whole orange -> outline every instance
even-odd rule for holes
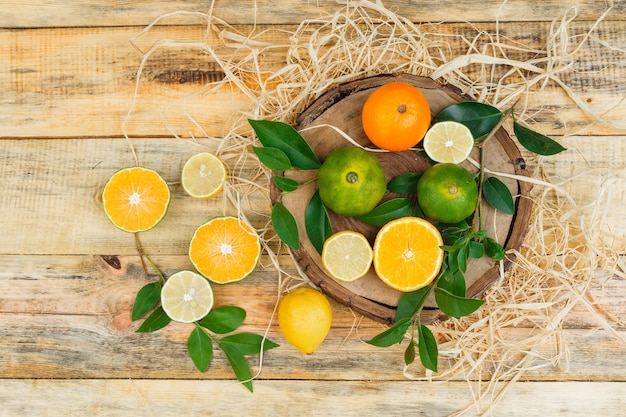
[[[379,148],[394,151],[404,151],[414,146],[422,140],[431,123],[431,113],[428,101],[422,92],[417,88],[405,82],[395,81],[377,88],[367,99],[362,110],[362,123],[364,131],[371,142]]]

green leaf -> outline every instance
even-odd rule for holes
[[[483,257],[485,252],[483,244],[480,243],[476,241],[470,241],[469,244],[469,256],[475,259],[479,259]]]
[[[298,231],[298,227],[295,219],[288,209],[280,202],[276,202],[272,208],[271,217],[272,223],[275,230],[280,239],[285,243],[295,249],[298,250],[300,246]]]
[[[486,238],[484,242],[485,253],[486,253],[488,257],[493,259],[499,261],[503,260],[505,256],[505,251],[502,245],[497,242],[491,238]]]
[[[195,327],[189,336],[187,345],[189,354],[197,369],[202,372],[206,372],[212,360],[213,354],[212,339],[206,332],[199,327]]]
[[[431,286],[427,286],[411,292],[404,293],[399,302],[397,307],[395,319],[396,323],[406,319],[411,319],[421,310],[429,295],[432,288]]]
[[[246,311],[242,308],[234,306],[225,306],[210,311],[207,316],[200,320],[199,324],[217,334],[224,334],[229,333],[237,329],[244,322],[246,315]]]
[[[152,332],[160,329],[166,326],[171,322],[171,318],[166,314],[162,307],[158,307],[148,316],[142,324],[135,332]]]
[[[266,337],[264,340],[263,336],[251,333],[244,332],[223,337],[220,341],[220,345],[223,349],[223,346],[227,345],[232,349],[236,349],[243,355],[254,355],[261,352],[261,346],[265,352],[266,351],[280,346]]]
[[[459,270],[464,273],[467,271],[467,261],[469,257],[469,242],[466,242],[465,244],[458,249],[456,253],[457,259],[457,265]]]
[[[511,193],[508,187],[502,181],[495,177],[488,177],[483,184],[483,195],[489,204],[503,213],[512,215],[515,211],[514,201]]]
[[[359,220],[365,223],[380,227],[392,220],[403,217],[410,216],[412,211],[412,204],[410,199],[406,198],[395,198],[382,203],[376,207],[370,212],[364,215],[356,217]]]
[[[299,182],[293,179],[277,175],[274,175],[272,178],[273,181],[280,190],[284,192],[288,192],[295,191],[300,186]]]
[[[503,114],[499,109],[490,105],[477,102],[466,101],[454,104],[447,107],[438,114],[433,121],[433,124],[443,121],[454,121],[462,123],[470,129],[474,138],[477,139],[487,134],[496,126]]]
[[[265,166],[274,171],[284,171],[290,169],[292,166],[291,162],[288,156],[281,149],[269,147],[252,147],[255,153],[259,159]]]
[[[438,347],[436,339],[429,328],[421,324],[418,327],[418,341],[420,360],[424,367],[433,371],[433,372],[437,372],[438,358]]]
[[[237,379],[239,381],[251,392],[253,392],[252,379],[251,371],[249,365],[244,356],[234,345],[227,343],[223,343],[222,339],[218,344],[226,356]]]
[[[322,253],[323,246],[326,239],[332,235],[333,231],[328,212],[319,195],[319,189],[312,196],[305,210],[305,226],[307,233],[309,239],[319,254]]]
[[[401,194],[412,194],[416,193],[417,184],[421,175],[420,173],[408,173],[402,174],[395,177],[387,184],[387,189],[390,191]]]
[[[411,318],[405,318],[396,322],[393,326],[381,333],[375,336],[370,340],[365,342],[378,347],[388,347],[400,343],[403,339],[412,322]]]
[[[435,298],[438,306],[444,314],[452,317],[459,318],[474,313],[485,301],[471,298],[459,297],[442,288],[435,288]]]
[[[404,353],[404,357],[405,365],[409,365],[413,363],[415,359],[416,353],[416,346],[415,342],[413,338],[412,337]]]
[[[567,149],[559,144],[559,143],[548,137],[523,126],[519,123],[515,121],[513,125],[514,129],[514,133],[521,145],[528,150],[537,154],[547,156],[557,154]]]
[[[131,317],[133,321],[137,320],[157,305],[160,299],[161,290],[162,286],[160,281],[155,281],[147,284],[138,291],[133,307]]]
[[[291,162],[292,166],[304,170],[312,170],[319,169],[321,163],[306,141],[294,127],[282,122],[262,120],[248,120],[262,145],[269,148],[277,148],[284,152]]]
[[[437,287],[444,289],[449,292],[457,296],[464,297],[466,296],[466,282],[463,274],[460,270],[455,270],[447,269],[442,275],[437,282]]]

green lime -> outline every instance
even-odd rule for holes
[[[349,146],[331,152],[324,161],[318,172],[318,184],[320,197],[326,206],[336,213],[345,216],[358,216],[366,214],[373,210],[381,200],[386,190],[386,183],[383,169],[378,159],[372,154],[361,148]]]
[[[425,215],[432,220],[444,223],[458,223],[472,215],[476,207],[478,198],[478,186],[471,173],[464,168],[453,163],[439,163],[426,170],[418,182],[417,189],[418,202]]]

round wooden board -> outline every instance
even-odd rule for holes
[[[428,78],[404,74],[376,76],[343,84],[322,95],[300,115],[295,126],[322,162],[329,152],[351,144],[330,126],[338,128],[358,143],[366,147],[375,148],[368,140],[361,126],[361,109],[368,96],[378,87],[392,81],[402,81],[410,83],[420,89],[428,99],[433,117],[446,107],[457,102],[470,100],[453,87],[440,84]],[[305,234],[304,212],[310,198],[317,188],[314,182],[283,196],[282,201],[295,217],[298,223],[301,246],[299,250],[290,249],[304,274],[326,294],[339,302],[372,319],[389,324],[393,323],[397,305],[402,293],[387,286],[378,278],[372,268],[365,277],[350,283],[336,281],[326,273],[321,264],[321,258]],[[509,188],[516,201],[516,214],[512,216],[497,212],[489,204],[484,204],[483,225],[489,236],[497,240],[507,249],[520,248],[530,217],[532,202],[527,196],[530,190],[530,183],[499,177]],[[485,146],[486,166],[491,171],[528,176],[520,151],[502,127],[496,134],[496,140],[492,140]],[[466,276],[468,297],[477,297],[499,278],[499,265],[486,257],[469,260]],[[428,167],[428,162],[414,151],[374,153],[379,159],[385,171],[387,181],[406,172],[424,172]],[[360,231],[373,243],[378,228],[361,222],[355,219],[339,216],[329,211],[334,231],[349,229]],[[445,318],[431,298],[422,313],[421,320],[427,322]],[[291,170],[277,175],[284,175],[303,182],[316,176],[316,172]],[[462,165],[473,173],[478,171],[467,160]],[[270,192],[273,203],[280,193],[274,186]],[[504,263],[505,271],[511,264],[513,260],[508,256]],[[400,196],[387,191],[384,200]],[[472,159],[477,160],[478,150],[474,149]]]

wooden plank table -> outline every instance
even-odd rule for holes
[[[222,76],[212,61],[171,48],[149,62],[139,84],[135,80],[143,59],[129,40],[145,51],[156,39],[199,40],[205,34],[206,22],[189,15],[176,15],[157,24],[146,37],[137,36],[159,16],[180,10],[207,13],[211,2],[193,1],[91,2],[17,1],[3,0],[0,22],[0,240],[0,415],[217,415],[403,415],[440,416],[461,413],[471,415],[554,416],[623,415],[626,398],[626,285],[624,193],[615,193],[609,220],[612,244],[617,245],[616,274],[598,276],[587,294],[593,296],[608,325],[602,327],[583,305],[574,307],[559,325],[563,339],[537,347],[532,354],[538,362],[551,356],[557,345],[566,344],[564,360],[555,365],[531,367],[508,385],[503,377],[501,398],[479,398],[480,379],[488,382],[500,364],[489,364],[480,375],[458,376],[442,381],[409,378],[403,374],[403,346],[381,349],[362,343],[384,329],[381,324],[356,316],[347,308],[333,301],[334,320],[330,335],[316,354],[303,356],[284,341],[272,316],[278,293],[278,273],[264,254],[260,267],[244,282],[215,289],[221,303],[243,306],[247,311],[246,330],[265,333],[282,346],[266,353],[252,395],[237,383],[224,356],[218,350],[207,374],[196,371],[186,352],[187,326],[175,324],[155,333],[140,334],[129,316],[135,294],[146,281],[133,236],[114,229],[99,206],[99,189],[114,170],[134,164],[133,147],[140,163],[160,171],[172,185],[172,205],[162,225],[141,235],[144,248],[167,275],[190,266],[186,254],[188,241],[195,228],[209,217],[224,212],[223,200],[191,201],[176,182],[183,162],[199,149],[185,139],[193,135],[201,145],[212,146],[202,135],[220,136],[231,115],[246,104],[246,96],[227,90],[186,104],[198,125],[191,125],[177,100]],[[594,122],[557,86],[549,84],[527,104],[536,129],[564,141],[569,150],[542,163],[542,176],[557,182],[587,172],[566,185],[581,207],[592,206],[609,169],[618,187],[626,178],[625,100],[626,96],[626,3],[618,0],[593,32],[594,44],[579,56],[566,81],[586,105],[613,123]],[[499,31],[512,42],[539,47],[547,42],[552,24],[571,17],[570,30],[581,35],[590,31],[609,5],[593,0],[498,1],[387,1],[381,3],[417,24],[434,23],[429,29],[444,35]],[[303,20],[311,19],[313,28],[341,9],[344,2],[287,0],[238,2],[216,0],[212,13],[244,34],[267,32],[261,39],[265,44],[288,44],[290,35]],[[250,197],[249,217],[254,225],[262,228],[270,209],[265,196]],[[532,326],[522,322],[497,330],[503,340],[523,340],[533,332]],[[259,57],[261,63],[274,71],[281,66],[280,48]],[[283,251],[277,256],[285,275],[299,275],[289,256]],[[216,53],[236,57],[238,52],[219,47]],[[176,126],[182,139],[175,139],[166,126]],[[423,370],[412,369],[411,375],[423,376]],[[134,104],[133,118],[123,122]]]

